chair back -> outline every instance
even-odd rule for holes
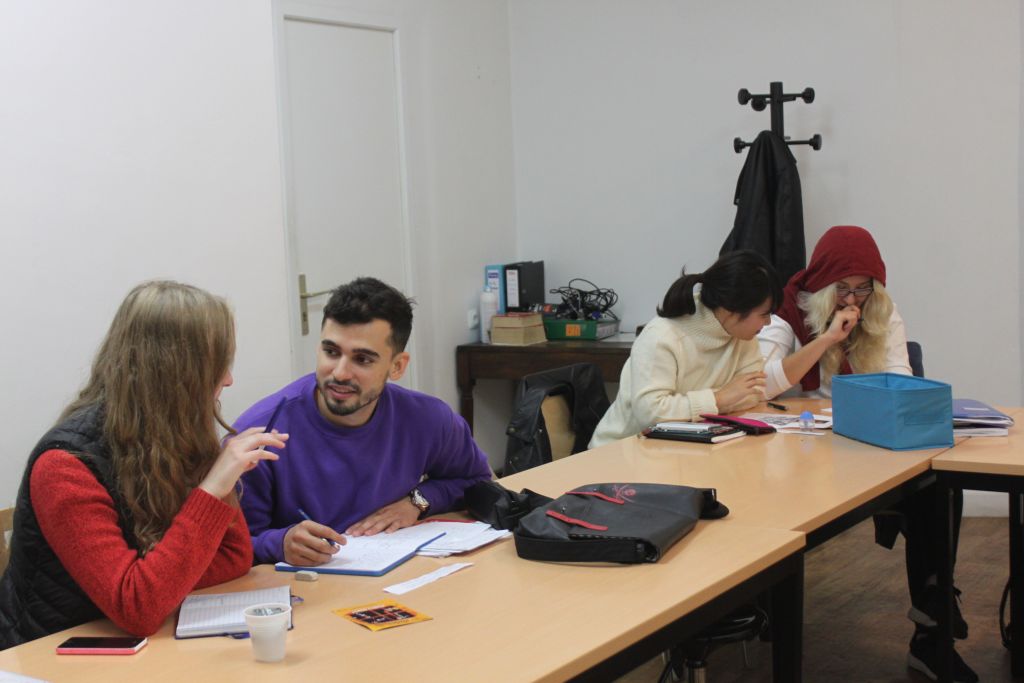
[[[579,363],[525,376],[520,380],[511,419],[506,430],[508,440],[502,476],[525,470],[586,449],[588,443],[598,423],[610,405],[605,390],[599,367],[589,363]]]
[[[0,575],[5,570],[9,561],[10,551],[10,535],[13,530],[13,518],[14,508],[7,508],[0,510]]]
[[[906,343],[908,354],[910,367],[914,376],[919,377],[924,377],[923,355],[922,346],[917,342],[909,341]]]
[[[548,395],[542,403],[541,410],[549,442],[551,459],[557,460],[572,454],[576,438],[576,433],[572,423],[572,414],[567,398],[565,394]]]

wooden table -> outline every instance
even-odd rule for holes
[[[776,434],[711,445],[638,439],[628,439],[508,477],[502,483],[555,495],[587,482],[648,481],[715,487],[732,514],[722,520],[702,522],[653,565],[591,566],[531,562],[517,558],[510,540],[468,555],[474,566],[398,599],[435,620],[373,634],[332,614],[332,610],[387,598],[382,587],[418,576],[456,559],[415,558],[382,578],[325,576],[315,584],[293,583],[293,590],[307,601],[297,609],[284,664],[255,664],[247,642],[221,638],[175,641],[169,621],[143,652],[130,657],[57,657],[52,650],[67,635],[116,633],[106,620],[85,625],[0,653],[0,668],[56,681],[172,681],[210,677],[220,681],[328,679],[334,680],[517,681],[609,680],[694,633],[770,587],[774,608],[773,665],[776,681],[799,681],[804,547],[817,544],[934,479],[928,464],[941,450],[894,453],[830,434],[819,437]],[[222,592],[291,582],[292,577],[261,566],[244,578],[211,591]],[[820,407],[821,403],[788,401],[792,410]]]
[[[802,531],[808,535],[808,547],[813,547],[911,493],[934,482],[929,463],[945,449],[893,452],[827,432],[822,436],[805,436],[779,433],[760,436],[750,436],[713,445],[639,438],[625,439],[545,465],[545,488],[533,490],[553,496],[587,483],[622,481],[665,483],[717,488],[719,498],[731,511],[726,520],[747,525]],[[506,487],[518,490],[533,480],[532,469],[501,480]],[[818,411],[830,401],[788,400],[791,413],[806,409]],[[763,404],[752,411],[769,412]]]
[[[463,557],[440,559],[415,557],[384,577],[322,576],[317,583],[293,582],[293,574],[274,572],[270,566],[258,566],[246,577],[202,592],[224,592],[285,584],[306,601],[294,609],[295,628],[289,633],[285,662],[265,665],[253,661],[250,642],[222,637],[175,640],[170,619],[142,652],[132,656],[56,656],[54,647],[69,635],[118,633],[109,620],[95,622],[0,652],[0,668],[52,681],[177,683],[184,680],[249,681],[480,681],[496,682],[589,680],[606,681],[625,672],[718,619],[774,584],[798,610],[802,577],[803,534],[716,521],[702,522],[653,565],[570,565],[528,561],[517,558],[511,538]],[[434,620],[374,633],[334,615],[331,611],[389,598],[381,589],[462,559],[475,565],[395,599]],[[788,653],[785,664],[797,671],[784,673],[777,681],[799,680],[799,617],[791,619],[797,630],[775,632]]]
[[[1024,675],[1024,456],[1024,436],[1020,426],[1024,418],[1024,408],[1001,408],[1018,423],[1008,437],[976,437],[958,438],[956,446],[932,460],[932,467],[938,474],[942,502],[945,506],[940,515],[948,529],[941,552],[947,560],[938,584],[946,591],[947,612],[940,621],[946,642],[952,642],[951,622],[954,597],[952,590],[953,563],[952,542],[952,489],[959,488],[1005,492],[1009,493],[1009,560],[1011,589],[1010,610],[1011,640],[1011,671],[1015,677]],[[944,666],[951,667],[951,662],[947,659]]]
[[[553,341],[526,346],[513,346],[478,343],[459,345],[456,350],[457,381],[460,397],[460,411],[472,430],[473,424],[473,389],[478,379],[494,379],[517,380],[529,374],[581,362],[593,363],[599,367],[605,381],[618,382],[622,368],[629,356],[633,335],[619,335],[608,340],[596,341]],[[626,341],[614,340],[624,337]]]

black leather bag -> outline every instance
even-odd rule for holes
[[[692,530],[699,518],[716,519],[728,515],[728,509],[717,500],[715,490],[663,484],[601,483],[580,487],[536,508],[520,520],[514,531],[517,554],[526,559],[549,561],[642,563],[658,561],[671,546]]]
[[[467,488],[464,493],[464,499],[467,509],[473,517],[488,524],[497,529],[515,529],[521,519],[535,509],[551,501],[551,498],[526,489],[516,493],[493,481],[480,481]]]

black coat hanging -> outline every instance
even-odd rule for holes
[[[740,249],[752,249],[772,262],[783,284],[805,266],[806,260],[802,206],[801,186],[795,158],[783,140],[770,131],[762,131],[752,145],[738,179],[734,201],[737,211],[733,228],[723,245],[720,254]]]
[[[808,103],[813,102],[815,95],[813,88],[806,88],[801,94],[783,94],[782,82],[771,82],[769,94],[753,95],[745,89],[739,91],[738,100],[741,105],[751,104],[753,110],[762,111],[770,104],[772,130],[760,133],[753,143],[747,143],[738,138],[734,138],[734,150],[738,153],[745,147],[751,147],[738,179],[734,200],[737,210],[733,228],[723,244],[720,254],[740,249],[752,249],[767,258],[776,269],[783,284],[806,264],[801,187],[795,158],[789,149],[789,145],[806,144],[818,151],[821,147],[821,136],[816,134],[808,140],[790,141],[784,134],[783,103],[799,98]]]

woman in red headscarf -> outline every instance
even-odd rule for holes
[[[884,372],[911,374],[907,350],[904,324],[885,288],[886,268],[873,238],[867,230],[854,226],[837,226],[828,230],[817,243],[807,268],[795,274],[785,288],[783,304],[758,337],[766,363],[766,397],[771,398],[801,384],[793,393],[806,396],[827,397],[831,395],[831,377],[837,374]]]
[[[840,374],[888,372],[911,375],[904,323],[885,288],[886,269],[874,239],[866,229],[854,226],[831,227],[818,241],[807,268],[795,274],[785,288],[781,307],[757,336],[765,359],[766,393],[768,398],[787,392],[801,396],[830,397],[832,376]],[[936,630],[942,595],[937,586],[937,561],[930,550],[941,542],[941,526],[935,522],[935,487],[929,487],[902,501],[895,510],[902,514],[876,516],[876,541],[892,549],[898,534],[904,534],[908,583],[911,600],[908,616],[915,625],[908,656],[908,665],[935,680],[940,647]],[[975,683],[979,678],[954,650],[953,680],[962,683]],[[966,638],[968,628],[957,605],[953,620],[954,638]],[[955,492],[954,532],[958,538],[962,504],[962,491]]]

